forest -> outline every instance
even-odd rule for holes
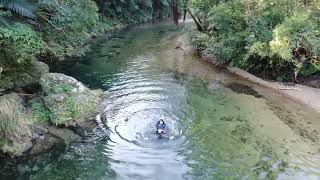
[[[213,54],[220,64],[229,64],[233,66],[239,67],[261,77],[281,81],[299,82],[308,77],[319,75],[320,65],[320,0],[240,0],[192,0],[190,4],[192,11],[196,13],[195,22],[197,23],[199,31],[193,37],[193,41],[197,44],[198,48],[208,54]]]
[[[90,48],[87,43],[90,38],[97,35],[127,24],[137,24],[147,22],[152,20],[165,18],[170,16],[171,12],[170,0],[150,0],[146,1],[136,0],[122,0],[120,1],[114,0],[40,0],[0,0],[0,65],[3,76],[17,72],[30,70],[30,64],[37,59],[44,61],[60,61],[65,59],[65,57],[83,56]]]
[[[120,1],[112,0],[38,0],[1,0],[0,5],[0,66],[2,70],[0,75],[13,74],[18,71],[28,71],[33,60],[50,61],[61,61],[67,57],[82,56],[91,49],[87,42],[93,37],[126,24],[138,24],[157,19],[164,19],[173,15],[181,19],[188,12],[196,23],[198,31],[192,32],[192,39],[199,51],[213,55],[219,64],[229,64],[246,70],[261,77],[281,81],[297,81],[318,75],[320,68],[319,56],[320,52],[319,12],[320,0],[185,0],[174,1],[166,0],[124,0]]]

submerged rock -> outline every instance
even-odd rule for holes
[[[249,86],[238,83],[231,83],[227,85],[227,87],[234,91],[234,92],[248,95],[251,95],[257,98],[263,98],[263,96],[258,93],[258,92],[251,87]]]
[[[40,81],[40,84],[45,94],[44,99],[46,105],[51,114],[51,121],[56,125],[76,126],[80,124],[84,121],[93,117],[100,112],[100,103],[106,94],[101,90],[91,90],[83,85],[82,83],[71,77],[60,73],[48,73],[43,75]]]
[[[71,130],[67,128],[59,128],[52,126],[48,128],[48,130],[50,134],[54,136],[63,140],[66,145],[70,144],[71,142],[78,141],[81,139],[79,135],[76,134]]]
[[[64,143],[63,140],[50,134],[44,134],[46,135],[41,135],[38,139],[34,140],[33,146],[29,153],[29,154],[34,155],[50,150],[53,146],[60,144],[62,145]]]

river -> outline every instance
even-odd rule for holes
[[[159,180],[202,179],[320,179],[320,149],[319,140],[302,134],[304,128],[320,129],[318,113],[275,92],[249,82],[208,64],[195,55],[184,53],[176,44],[177,39],[185,29],[167,23],[153,24],[148,24],[129,28],[112,36],[99,37],[93,44],[93,50],[75,64],[56,67],[55,71],[62,72],[75,77],[91,88],[100,88],[110,92],[110,97],[105,100],[103,118],[107,121],[99,121],[100,125],[92,133],[67,147],[62,147],[31,159],[17,166],[18,174],[13,175],[18,179],[124,179],[130,180],[151,179]],[[156,121],[163,116],[169,128],[168,139],[158,139],[154,134]]]

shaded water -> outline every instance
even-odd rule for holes
[[[176,49],[176,40],[182,29],[166,24],[139,26],[117,34],[110,38],[100,38],[94,44],[93,51],[75,65],[58,67],[56,71],[63,72],[76,78],[92,88],[101,88],[110,92],[110,97],[104,101],[105,112],[104,119],[92,134],[66,148],[59,149],[32,159],[19,165],[13,175],[7,169],[7,177],[17,177],[21,179],[160,179],[313,179],[320,178],[320,150],[319,141],[302,136],[298,129],[292,128],[285,122],[289,119],[295,122],[312,124],[316,130],[320,130],[318,114],[271,91],[248,82],[213,67],[193,56]],[[169,127],[169,140],[159,140],[154,134],[154,124],[163,115]]]

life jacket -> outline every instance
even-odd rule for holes
[[[159,129],[163,129],[163,131],[166,127],[166,124],[165,123],[161,124],[160,125],[160,121],[158,121],[156,126],[157,130]]]

